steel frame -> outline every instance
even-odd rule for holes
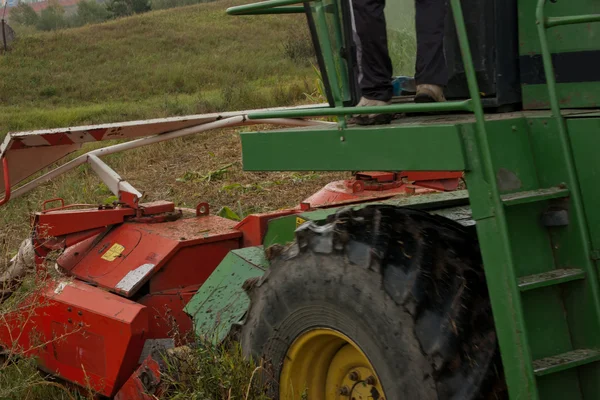
[[[43,184],[81,165],[88,163],[113,194],[118,197],[120,202],[137,209],[142,194],[99,158],[105,156],[132,149],[212,130],[236,126],[262,124],[279,125],[295,127],[318,126],[327,126],[333,124],[325,121],[310,121],[299,119],[290,119],[280,118],[265,120],[249,120],[245,114],[231,117],[170,132],[130,141],[90,151],[36,178],[12,191],[10,179],[8,160],[6,156],[2,157],[5,193],[4,198],[0,200],[0,206],[4,205],[12,198],[18,198]]]

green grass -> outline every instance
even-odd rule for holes
[[[393,66],[394,75],[405,75],[412,76],[414,73],[416,53],[415,20],[414,0],[396,0],[398,1],[387,2],[385,10],[386,20],[388,31],[388,45]]]
[[[223,10],[239,2],[223,0],[217,2],[154,12],[85,27],[46,33],[24,34],[11,51],[0,59],[0,133],[17,130],[154,117],[246,107],[251,108],[301,101],[303,92],[308,90],[304,82],[313,77],[309,59],[299,61],[286,57],[285,44],[297,40],[301,45],[310,46],[303,17],[292,16],[228,17]]]
[[[241,347],[238,342],[223,344],[215,347],[211,344],[205,346],[200,342],[196,348],[170,355],[166,361],[167,367],[162,377],[169,384],[169,390],[163,397],[172,400],[236,399],[245,400],[269,400],[264,391],[267,385],[266,379],[269,371],[264,369],[262,365],[246,360],[243,356]],[[180,373],[185,370],[185,374]]]

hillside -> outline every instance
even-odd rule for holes
[[[309,59],[311,49],[303,16],[229,17],[223,10],[241,1],[222,0],[215,2],[162,11],[157,11],[96,25],[47,33],[28,34],[20,38],[12,51],[0,59],[0,135],[6,131],[87,123],[158,117],[246,107],[260,107],[296,101],[312,88],[304,83],[306,79],[315,80]]]

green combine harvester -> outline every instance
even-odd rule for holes
[[[336,116],[339,124],[326,129],[302,128],[241,134],[246,171],[345,170],[430,170],[463,171],[468,193],[412,207],[396,207],[393,202],[302,214],[313,223],[299,226],[294,243],[272,256],[268,273],[249,290],[251,304],[241,329],[241,342],[247,353],[270,359],[278,377],[280,398],[296,398],[308,387],[308,399],[361,398],[412,399],[474,399],[501,394],[504,379],[511,399],[600,399],[600,305],[598,273],[600,242],[599,181],[600,107],[600,4],[593,1],[466,1],[451,0],[453,23],[446,36],[446,53],[453,74],[446,95],[453,101],[433,104],[407,104],[401,101],[384,108],[356,108],[354,66],[346,51],[350,46],[347,3],[323,0],[299,4],[293,0],[275,0],[228,9],[228,14],[306,13],[325,80],[330,108],[249,114],[250,119]],[[346,116],[384,112],[411,113],[387,126],[365,127],[345,125]],[[468,203],[475,225],[453,223],[430,211]],[[281,222],[272,221],[267,239],[284,244],[292,240]],[[334,375],[353,362],[360,366],[355,373],[342,378]],[[343,381],[341,392],[327,392],[326,381]],[[366,383],[369,390],[353,396],[358,382]],[[495,362],[497,342],[503,368]]]
[[[74,279],[50,282],[42,295],[51,301],[46,313],[32,319],[40,327],[60,327],[78,323],[90,333],[85,340],[74,334],[62,345],[36,352],[41,369],[81,386],[88,375],[99,394],[120,399],[151,399],[160,394],[160,360],[148,343],[169,347],[165,329],[147,324],[147,311],[166,302],[187,312],[171,314],[180,326],[216,343],[232,337],[240,341],[245,355],[263,360],[269,394],[283,400],[435,399],[600,400],[600,290],[597,271],[600,258],[600,159],[595,151],[600,150],[600,5],[599,1],[452,0],[444,43],[450,76],[444,103],[414,104],[410,95],[402,94],[386,107],[356,107],[359,96],[349,0],[271,0],[228,9],[231,15],[306,14],[329,105],[186,117],[8,135],[1,149],[6,203],[11,195],[10,182],[17,183],[41,168],[18,163],[20,153],[52,163],[85,141],[152,136],[88,153],[12,191],[15,197],[69,169],[88,162],[120,199],[117,205],[96,210],[72,210],[63,205],[37,213],[31,242],[24,244],[13,266],[15,271],[31,245],[37,246],[36,264],[51,250],[64,246],[56,267]],[[197,132],[252,123],[298,125],[292,128],[241,133],[245,171],[370,171],[463,172],[466,190],[328,205],[305,202],[299,208],[248,217],[237,225],[210,214],[206,203],[200,203],[192,219],[183,219],[170,202],[139,204],[141,194],[97,158],[102,155]],[[401,113],[391,124],[364,127],[346,123],[351,114]],[[37,228],[45,224],[61,241],[51,241]],[[11,337],[0,328],[0,345]],[[47,146],[56,146],[52,156],[42,153]],[[101,345],[107,357],[96,358]],[[365,173],[374,181],[379,173]]]

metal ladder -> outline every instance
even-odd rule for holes
[[[544,18],[544,0],[538,0],[536,16],[552,112],[559,138],[559,158],[566,172],[566,182],[553,181],[554,177],[540,178],[540,183],[551,183],[545,188],[542,184],[538,189],[506,194],[500,192],[496,176],[497,167],[494,163],[475,76],[459,0],[451,0],[459,40],[476,118],[476,129],[472,136],[476,149],[469,161],[474,170],[466,174],[474,217],[477,221],[477,227],[508,387],[511,399],[599,399],[600,357],[600,294],[596,267],[592,259],[585,215],[565,120],[562,116],[556,91],[556,82],[545,30],[554,26],[585,22],[600,21],[600,15],[551,18]],[[544,257],[548,262],[545,271],[527,275],[527,266],[538,253],[514,242],[519,229],[528,233],[527,242],[538,249],[545,248]],[[548,221],[547,226],[535,226],[538,218],[522,221],[531,209],[541,213],[552,202],[561,200],[568,210],[568,222],[565,209],[547,215],[556,217],[561,213],[563,221]],[[563,348],[560,352],[548,354],[550,348]],[[534,167],[536,175],[543,176],[539,165]],[[533,313],[546,314],[547,323],[544,327],[544,317]],[[562,332],[549,332],[550,328],[557,328]],[[555,336],[564,338],[553,343]],[[579,257],[571,257],[575,250]]]

